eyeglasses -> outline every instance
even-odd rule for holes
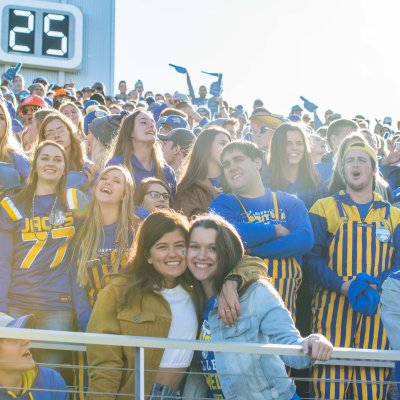
[[[161,196],[163,199],[164,200],[169,200],[170,198],[170,194],[168,193],[162,193],[155,191],[150,191],[145,194],[149,194],[152,199],[159,199]]]
[[[21,114],[25,115],[29,112],[33,113],[39,110],[41,108],[37,106],[25,106],[21,108]]]
[[[45,138],[50,138],[54,137],[58,134],[59,135],[64,133],[67,131],[67,127],[65,126],[60,126],[56,128],[57,129],[47,131],[45,132],[44,133]]]

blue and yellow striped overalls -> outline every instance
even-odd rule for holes
[[[105,252],[100,252],[96,263],[90,262],[89,261],[87,269],[88,275],[88,284],[87,289],[90,302],[92,309],[97,299],[97,296],[104,287],[110,283],[111,279],[112,270],[116,257],[116,250],[115,249]],[[76,352],[74,355],[74,363],[79,367],[75,369],[74,378],[74,384],[77,390],[73,397],[74,400],[84,400],[85,398],[88,386],[87,361],[86,353],[82,352]],[[122,255],[120,265],[122,268],[126,264],[129,254],[129,249],[126,249]]]
[[[345,281],[355,278],[357,274],[363,272],[373,276],[377,276],[391,267],[391,258],[394,250],[393,237],[393,225],[390,215],[391,206],[387,203],[377,208],[372,205],[365,219],[361,220],[356,206],[343,202],[341,193],[329,198],[336,203],[338,215],[333,212],[328,212],[326,216],[328,228],[335,226],[337,232],[331,231],[332,237],[328,247],[329,267],[333,270]],[[381,322],[379,308],[377,313],[371,317],[353,311],[347,297],[336,292],[318,286],[313,299],[312,308],[312,332],[317,332],[324,335],[336,346],[354,348],[388,349],[388,341]],[[343,367],[337,366],[315,366],[312,373],[314,380],[314,393],[316,399],[368,399],[372,400],[385,399],[387,392],[387,385],[382,384],[389,379],[390,369],[350,366]],[[378,239],[379,235],[379,228],[390,233],[390,238],[387,242]]]
[[[289,257],[287,258],[265,258],[264,261],[268,268],[268,275],[272,278],[274,286],[282,298],[286,307],[291,313],[293,320],[295,320],[296,306],[296,296],[302,280],[302,269],[295,257]],[[270,224],[279,224],[285,217],[284,211],[280,210],[279,207],[276,192],[272,192],[272,196],[274,208],[270,215]],[[237,199],[246,215],[248,222],[255,222],[255,217],[249,214],[239,197],[234,194],[235,198]]]

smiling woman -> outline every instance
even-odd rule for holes
[[[176,188],[176,181],[175,174],[171,167],[165,163],[161,150],[156,140],[156,133],[155,122],[151,113],[140,109],[135,111],[123,120],[120,131],[111,151],[111,158],[106,165],[122,165],[126,166],[132,175],[135,186],[138,186],[143,179],[150,177],[155,177],[168,183],[172,193],[175,194]]]
[[[31,171],[26,184],[14,198],[4,198],[0,204],[0,249],[2,256],[0,262],[0,271],[2,278],[0,282],[0,311],[8,313],[15,317],[33,313],[32,328],[73,331],[75,314],[74,304],[80,304],[84,294],[71,280],[68,265],[67,251],[69,243],[75,234],[76,212],[85,205],[83,194],[74,189],[66,189],[67,161],[64,149],[58,143],[44,140],[34,151]],[[38,361],[61,364],[69,360],[62,352],[54,352],[42,350],[37,356]],[[76,317],[80,322],[81,314]]]
[[[134,214],[133,199],[134,192],[132,178],[128,170],[121,166],[112,166],[106,168],[100,175],[94,188],[94,194],[82,224],[79,229],[74,245],[73,263],[78,267],[74,271],[77,275],[79,285],[85,288],[88,294],[92,308],[99,293],[110,280],[110,274],[116,273],[126,264],[129,252],[139,220]],[[86,331],[86,325],[79,327]]]
[[[120,334],[138,336],[149,336],[179,339],[195,339],[197,331],[197,319],[193,288],[189,285],[189,276],[186,270],[186,244],[189,226],[187,218],[171,210],[155,211],[143,221],[138,231],[133,256],[121,273],[101,292],[95,305],[88,326],[89,332]],[[116,348],[112,346],[88,346],[89,374],[89,400],[98,398],[97,394],[102,393],[101,399],[115,399],[114,393],[131,395],[133,384],[134,350],[130,348]],[[158,393],[169,394],[173,398],[187,368],[191,363],[193,352],[184,350],[147,349],[145,353],[146,372],[145,377],[145,389],[150,399]]]
[[[310,208],[315,201],[327,195],[327,190],[326,185],[322,184],[318,173],[314,166],[311,155],[309,140],[303,130],[299,125],[288,123],[284,123],[276,129],[272,136],[270,156],[266,173],[266,181],[268,186],[274,191],[279,190],[294,194],[303,201],[307,208]]]

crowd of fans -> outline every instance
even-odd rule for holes
[[[145,352],[145,391],[150,399],[206,398],[299,399],[299,394],[318,399],[387,399],[394,374],[389,368],[314,364],[315,360],[329,360],[333,346],[373,349],[399,348],[400,319],[396,304],[399,292],[400,248],[400,138],[390,117],[373,122],[360,115],[347,119],[329,109],[320,120],[318,106],[304,98],[284,116],[270,112],[259,98],[250,113],[242,105],[232,106],[222,99],[221,77],[211,86],[211,98],[203,85],[196,96],[187,70],[188,94],[147,92],[139,79],[130,91],[125,81],[120,81],[117,95],[110,95],[100,81],[79,91],[71,84],[51,86],[45,77],[37,77],[27,89],[18,65],[2,74],[0,110],[0,326],[159,337],[181,339],[303,345],[304,356],[286,357],[154,349]],[[73,391],[74,398],[109,399],[133,395],[134,349],[115,346],[88,346],[87,354],[74,355],[80,366],[74,375],[36,365],[60,365],[71,363],[71,353],[46,350],[29,351],[29,342],[0,339],[0,398],[66,399]],[[296,376],[293,368],[304,369],[313,378],[310,390],[295,386],[288,376]],[[75,385],[75,390],[68,390],[64,380]]]

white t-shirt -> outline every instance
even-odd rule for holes
[[[168,336],[169,339],[185,339],[192,340],[196,339],[198,323],[195,306],[189,294],[179,285],[171,289],[162,289],[160,293],[170,305],[172,317],[171,324]],[[193,357],[193,351],[182,349],[165,349],[160,365],[160,368],[185,368],[189,366]]]

